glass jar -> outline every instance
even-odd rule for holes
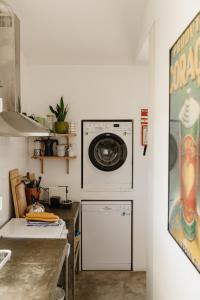
[[[54,132],[54,116],[50,114],[46,116],[46,121],[47,125],[46,126],[50,132]]]

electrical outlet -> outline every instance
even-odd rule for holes
[[[4,197],[0,196],[0,212],[2,210],[2,206],[3,198]]]

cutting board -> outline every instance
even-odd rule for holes
[[[25,184],[21,182],[22,183],[18,184],[15,188],[16,192],[16,197],[17,201],[18,209],[19,218],[21,218],[25,216],[25,211],[27,207],[27,204],[25,190]]]
[[[21,177],[19,173],[19,170],[18,169],[14,169],[9,172],[10,182],[11,189],[13,202],[14,206],[15,214],[16,218],[19,218],[19,214],[18,203],[16,193],[16,186],[20,184],[21,182]]]

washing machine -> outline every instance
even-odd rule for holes
[[[133,189],[133,120],[82,120],[82,174],[81,187],[86,191],[127,191]]]

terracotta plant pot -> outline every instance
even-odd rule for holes
[[[59,134],[64,134],[68,133],[68,122],[64,122],[58,121],[60,122],[55,122],[55,132]]]

